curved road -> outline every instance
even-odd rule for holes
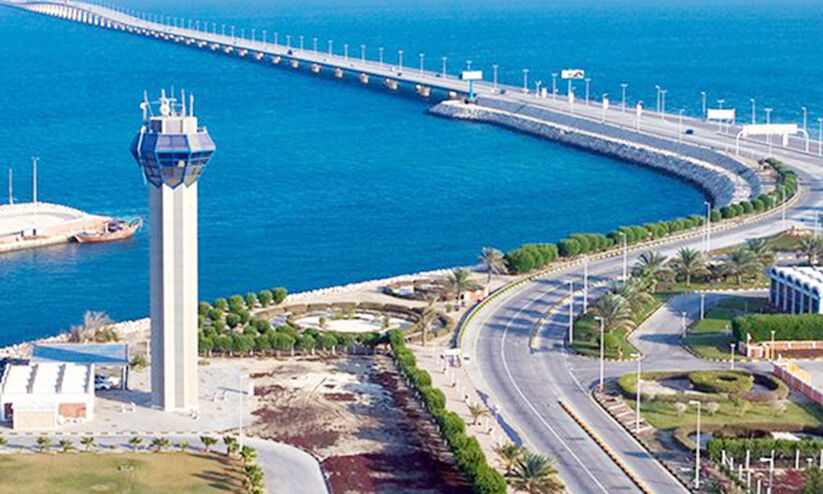
[[[547,310],[568,295],[568,280],[574,280],[578,290],[582,285],[582,266],[578,266],[551,273],[537,280],[528,282],[490,302],[463,330],[461,341],[464,353],[469,357],[468,370],[473,380],[513,436],[536,450],[549,454],[558,460],[562,478],[572,493],[638,492],[638,488],[558,404],[559,400],[567,402],[653,492],[686,492],[685,488],[595,403],[590,394],[599,377],[599,361],[568,354],[565,347],[568,331],[568,310],[564,308],[549,316],[535,343],[529,348],[530,335]],[[810,221],[810,211],[819,211],[822,203],[818,185],[823,175],[819,161],[792,153],[787,156],[778,156],[797,170],[802,187],[797,201],[786,210],[787,226]],[[644,367],[648,369],[718,367],[716,363],[701,361],[669,343],[673,335],[641,336],[641,350],[645,352]],[[749,238],[775,234],[783,230],[779,208],[768,216],[752,223],[712,234],[712,249],[738,244]],[[589,263],[590,281],[615,279],[622,273],[622,258],[618,257]],[[693,238],[677,241],[654,249],[670,257],[681,247],[702,248],[703,238],[699,235]],[[605,370],[606,379],[634,371],[634,362],[608,363]],[[641,249],[629,253],[629,266],[633,264]],[[580,311],[579,293],[575,310]],[[706,142],[711,143],[715,136],[707,136]],[[754,154],[761,150],[749,149]]]

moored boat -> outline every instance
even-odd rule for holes
[[[107,223],[103,230],[79,233],[74,236],[74,240],[79,243],[97,243],[117,241],[131,238],[142,225],[142,219],[139,218],[129,222],[122,220],[113,220]]]

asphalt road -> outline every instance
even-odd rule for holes
[[[538,340],[530,348],[529,342],[532,331],[549,308],[569,294],[567,280],[573,280],[579,288],[582,284],[582,267],[578,266],[529,282],[492,301],[465,327],[461,342],[464,352],[469,358],[469,372],[479,389],[487,396],[488,404],[500,411],[500,420],[508,427],[512,436],[539,451],[557,458],[563,480],[574,493],[633,492],[638,490],[631,481],[616,465],[558,405],[559,399],[567,402],[654,492],[685,492],[685,488],[676,480],[593,401],[590,392],[599,379],[599,361],[568,354],[566,347],[568,313],[565,309],[547,318],[547,324],[541,327]],[[679,320],[672,329],[670,320],[660,322],[663,333],[637,334],[647,370],[708,368],[719,365],[698,360],[672,343],[680,335]],[[822,204],[819,184],[823,170],[815,161],[784,156],[785,160],[797,170],[803,188],[798,201],[786,211],[787,225],[810,222],[811,212],[819,212]],[[746,225],[712,234],[712,249],[738,244],[749,238],[775,234],[783,230],[780,212],[776,211],[768,217]],[[588,264],[590,280],[614,280],[622,273],[622,260],[620,256]],[[654,249],[670,257],[681,247],[702,248],[703,238],[698,236]],[[634,362],[608,363],[605,367],[606,379],[635,370]],[[629,266],[634,264],[638,251],[629,252]],[[694,306],[688,317],[694,319],[699,306]],[[580,299],[578,295],[576,312],[580,310]]]

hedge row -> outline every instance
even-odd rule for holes
[[[506,481],[502,475],[490,467],[476,438],[467,436],[465,432],[465,423],[456,413],[446,410],[444,393],[431,385],[431,377],[425,370],[417,369],[415,356],[405,345],[403,333],[397,330],[390,332],[389,339],[394,357],[399,369],[412,383],[423,401],[425,407],[438,424],[441,434],[453,453],[459,468],[471,483],[474,492],[481,494],[504,494],[506,490]]]
[[[744,371],[697,371],[689,373],[689,380],[696,390],[708,393],[722,393],[737,396],[741,396],[752,390],[754,383],[754,378],[752,374]]]
[[[657,239],[705,225],[706,219],[704,215],[693,215],[668,221],[620,227],[606,235],[594,233],[575,233],[554,244],[527,244],[506,253],[505,257],[510,273],[523,274],[535,269],[541,269],[559,257],[573,257],[579,255],[606,251],[616,245],[622,244],[624,238],[628,245],[649,240]],[[797,179],[795,173],[788,169],[780,161],[770,158],[763,162],[777,172],[778,178],[775,190],[767,194],[762,194],[757,198],[722,207],[711,211],[711,222],[717,222],[726,219],[762,212],[771,208],[792,197],[797,191]]]
[[[747,342],[747,335],[750,335],[753,342],[765,342],[771,340],[771,332],[774,331],[774,340],[785,341],[818,340],[823,339],[823,315],[812,314],[804,315],[780,314],[752,314],[754,315],[739,316],[732,320],[732,328],[735,338],[739,341]]]
[[[770,456],[773,449],[776,458],[793,459],[798,449],[802,458],[818,456],[823,448],[823,438],[814,438],[797,440],[764,438],[712,438],[707,445],[707,451],[713,460],[718,461],[722,458],[722,451],[726,451],[726,457],[741,460],[745,459],[747,450],[750,451],[750,458],[754,459]]]

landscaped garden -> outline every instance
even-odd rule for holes
[[[823,422],[823,409],[814,404],[796,403],[787,399],[789,391],[784,383],[771,375],[750,373],[746,371],[697,371],[693,372],[656,372],[641,374],[641,413],[648,423],[659,430],[675,430],[681,442],[689,443],[688,435],[695,429],[697,407],[689,402],[700,401],[702,409],[701,420],[704,432],[716,430],[728,426],[743,430],[767,430],[798,431],[808,428],[820,427]],[[622,393],[627,399],[627,404],[634,406],[637,390],[637,376],[633,373],[622,376],[618,382]]]
[[[720,300],[710,309],[706,311],[704,319],[700,321],[691,328],[683,340],[683,344],[698,356],[708,359],[730,359],[731,353],[730,345],[736,341],[731,330],[732,321],[735,317],[745,314],[762,311],[768,303],[767,299],[756,297],[728,297]],[[739,360],[743,358],[738,355],[735,359]]]

